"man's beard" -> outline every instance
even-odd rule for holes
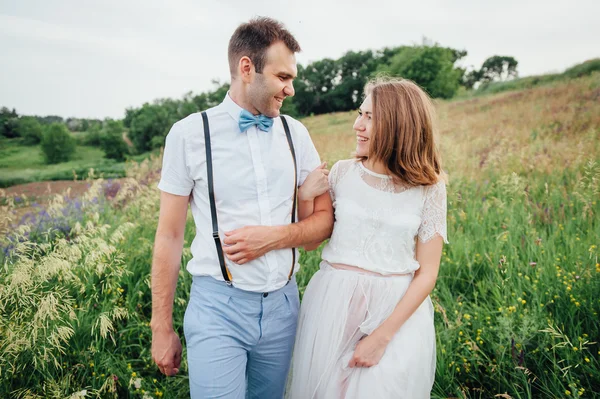
[[[264,76],[261,74],[257,74],[255,84],[255,90],[252,91],[251,96],[252,105],[261,113],[269,117],[273,117],[278,116],[272,114],[270,107],[270,103],[273,98],[269,93],[266,85]]]

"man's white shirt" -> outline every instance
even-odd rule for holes
[[[210,127],[215,197],[221,241],[225,237],[224,232],[247,226],[260,225],[269,226],[290,224],[294,190],[294,166],[284,128],[280,118],[275,118],[272,128],[266,133],[253,126],[243,133],[237,125],[242,108],[227,95],[221,104],[206,111]],[[201,114],[195,113],[174,124],[166,138],[161,177],[158,188],[167,193],[184,196],[192,195],[191,209],[196,226],[196,235],[191,245],[192,258],[187,265],[187,270],[194,276],[208,275],[223,281],[213,236],[207,181],[207,170],[203,124]],[[283,287],[287,282],[292,263],[292,251],[288,249],[272,251],[259,258],[240,266],[224,257],[235,287],[248,291],[269,292]],[[320,165],[320,159],[307,130],[301,123],[290,117],[286,117],[290,128],[296,155],[298,185],[302,184],[309,173]],[[299,267],[296,256],[295,273]]]

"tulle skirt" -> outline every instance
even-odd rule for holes
[[[429,296],[393,337],[378,365],[368,368],[351,368],[347,366],[360,339],[374,331],[392,312],[412,281],[412,275],[382,276],[334,268],[326,262],[322,262],[320,270],[313,276],[304,294],[300,312],[299,321],[286,397],[290,399],[372,399],[414,399],[429,398],[435,375],[435,334],[433,320],[433,307]]]

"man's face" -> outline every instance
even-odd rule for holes
[[[266,54],[266,61],[262,73],[257,73],[254,80],[249,87],[249,99],[254,108],[259,112],[269,117],[275,117],[279,116],[281,107],[285,98],[294,95],[293,81],[297,74],[297,69],[295,56],[293,52],[289,50],[283,42],[276,42],[269,47]]]

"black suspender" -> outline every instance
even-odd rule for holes
[[[207,168],[207,177],[210,207],[211,208],[212,230],[212,234],[216,247],[222,274],[227,284],[231,286],[231,276],[225,264],[224,256],[219,236],[217,215],[214,194],[213,174],[212,165],[212,158],[209,123],[206,112],[202,112],[203,123],[204,127],[205,145]]]
[[[212,224],[212,236],[215,242],[219,262],[223,278],[228,285],[232,285],[232,280],[231,275],[226,265],[218,230],[218,224],[217,213],[214,194],[213,171],[210,135],[210,131],[208,119],[206,112],[202,112],[202,116],[204,129],[205,145],[207,169],[207,178]],[[284,116],[280,116],[283,124],[294,166],[294,189],[291,222],[296,223],[297,191],[297,164],[293,142],[287,121]],[[292,247],[292,262],[291,269],[288,276],[288,281],[291,279],[296,261],[296,250]]]
[[[291,219],[291,223],[296,223],[297,192],[297,165],[294,146],[289,127],[287,121],[282,114],[280,117],[282,121],[286,135],[290,151],[292,156],[294,167],[294,189],[292,210]],[[291,248],[292,254],[292,265],[288,277],[288,281],[291,280],[296,260],[296,252],[295,248]]]

